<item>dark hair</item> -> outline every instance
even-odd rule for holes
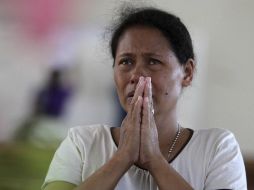
[[[131,27],[139,25],[144,26],[153,27],[157,29],[162,32],[162,34],[166,37],[168,41],[170,46],[181,64],[185,64],[188,59],[190,58],[194,59],[194,55],[191,37],[187,29],[180,19],[174,15],[158,9],[154,8],[138,8],[128,7],[121,10],[120,16],[117,23],[113,28],[110,43],[111,52],[113,59],[115,59],[117,47],[118,47],[119,40],[121,36],[125,31]]]

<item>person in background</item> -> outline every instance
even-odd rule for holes
[[[186,27],[177,16],[155,8],[149,7],[138,8],[128,7],[122,10],[119,20],[112,28],[112,36],[110,42],[111,53],[113,58],[113,67],[115,84],[120,102],[127,115],[123,120],[120,128],[103,125],[97,125],[81,126],[70,129],[68,135],[56,152],[50,166],[42,190],[108,190],[112,189],[121,190],[174,190],[203,189],[207,190],[216,189],[229,189],[246,190],[246,178],[243,160],[239,146],[234,136],[230,131],[218,128],[194,130],[183,126],[178,122],[177,109],[177,103],[184,89],[191,85],[195,69],[195,60],[191,37]]]
[[[34,138],[33,136],[36,132],[38,126],[47,119],[54,121],[62,117],[63,113],[64,113],[65,107],[72,93],[72,88],[67,83],[66,85],[64,80],[65,70],[60,68],[56,69],[53,69],[50,71],[48,79],[45,84],[38,92],[35,97],[34,103],[32,105],[32,112],[19,128],[15,136],[15,140],[22,141],[29,141],[29,139]]]

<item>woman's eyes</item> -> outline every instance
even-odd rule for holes
[[[153,58],[149,60],[149,64],[152,65],[156,65],[161,63],[159,60],[155,59],[153,59]]]
[[[127,59],[123,59],[119,61],[119,65],[123,65],[128,66],[132,65],[135,61],[129,58],[125,58]],[[153,66],[157,65],[161,63],[162,62],[158,60],[153,58],[149,58],[146,62],[147,62],[147,64],[152,66],[155,65]]]
[[[120,59],[119,65],[130,65],[134,62],[130,59],[122,59],[121,61]]]

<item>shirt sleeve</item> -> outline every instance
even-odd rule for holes
[[[78,141],[76,136],[72,129],[70,129],[67,136],[56,151],[53,158],[43,185],[42,189],[49,183],[55,181],[65,181],[73,184],[78,185],[81,183],[82,177],[82,171],[83,163],[80,150],[79,151],[78,145]]]
[[[219,137],[215,143],[215,147],[214,152],[209,164],[205,184],[205,190],[226,189],[243,190],[247,190],[247,186],[245,169],[243,159],[240,150],[239,146],[233,134],[228,131],[224,131]]]

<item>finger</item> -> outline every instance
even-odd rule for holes
[[[122,127],[124,127],[126,121],[128,116],[128,113],[122,121],[121,126]]]
[[[134,95],[132,99],[131,104],[134,104],[137,100],[139,96],[143,96],[144,87],[145,83],[144,77],[142,75],[139,79],[139,81],[136,87]]]
[[[141,113],[143,101],[143,97],[142,96],[138,96],[138,98],[136,102],[135,103],[132,115],[133,115],[133,118],[136,125],[140,125],[141,121]]]
[[[147,97],[149,97],[149,77],[146,77],[145,79],[145,83],[144,94],[144,98]]]
[[[151,110],[150,106],[149,99],[148,97],[144,97],[143,103],[142,122],[142,126],[143,128],[151,126],[150,125],[150,120]]]
[[[150,100],[151,104],[152,109],[153,108],[153,104],[152,93],[152,86],[151,77],[149,77],[149,96],[148,96]]]
[[[153,106],[152,91],[151,77],[147,77],[146,79],[146,83],[144,91],[144,97],[148,97],[149,102],[151,111],[153,112],[153,108],[154,110]]]

